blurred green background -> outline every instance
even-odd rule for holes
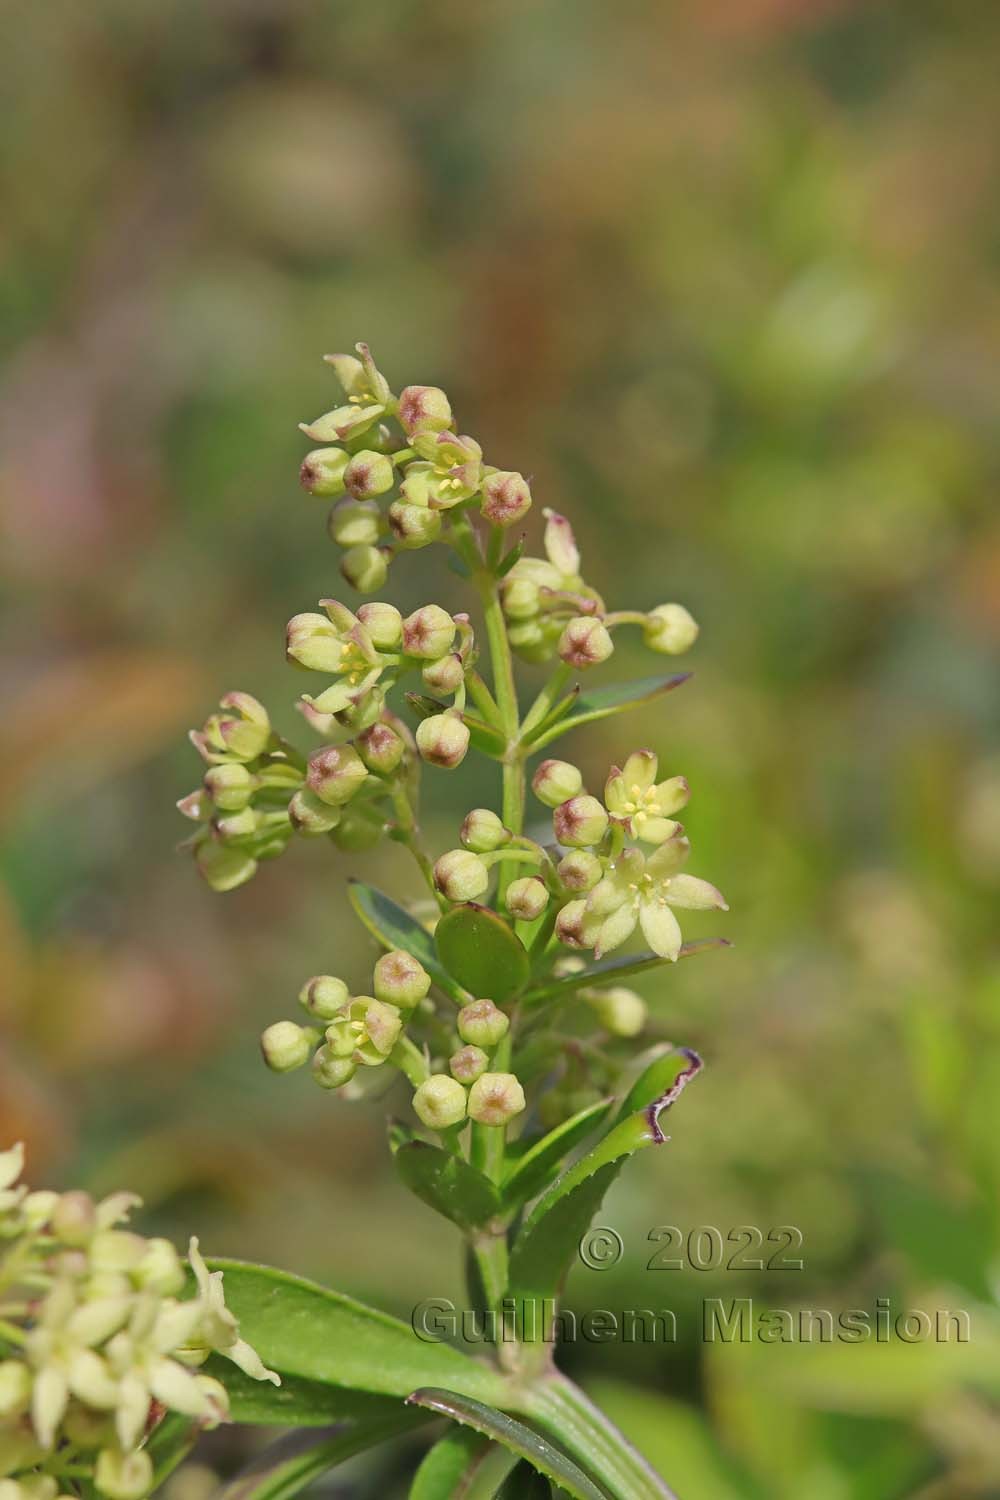
[[[673,1118],[671,1145],[635,1165],[602,1213],[627,1247],[615,1271],[573,1273],[577,1307],[674,1306],[681,1334],[675,1346],[576,1345],[566,1363],[622,1420],[687,1500],[929,1500],[1000,1495],[1000,1331],[995,1300],[1000,1239],[1000,960],[995,912],[1000,870],[1000,518],[997,514],[1000,188],[995,5],[784,0],[342,5],[304,0],[8,2],[0,77],[0,295],[5,355],[0,402],[4,712],[0,721],[0,1139],[28,1138],[32,1180],[134,1186],[148,1201],[148,1224],[316,1275],[404,1313],[423,1295],[461,1296],[451,1233],[390,1179],[378,1108],[351,1108],[259,1068],[255,1038],[315,971],[362,979],[371,951],[346,913],[344,859],[300,848],[234,896],[214,898],[172,849],[185,830],[172,805],[199,777],[184,734],[229,686],[253,690],[291,727],[298,682],[282,662],[284,620],[340,586],[321,506],[297,490],[298,422],[332,404],[320,355],[366,337],[393,383],[440,382],[492,461],[532,474],[536,498],[575,517],[589,579],[622,608],[681,599],[703,623],[692,684],[654,709],[567,742],[594,778],[633,744],[652,743],[692,781],[693,868],[724,887],[732,912],[691,923],[737,943],[645,985],[660,1026],[710,1063]],[[701,1299],[751,1295],[757,1305],[971,1308],[969,1346],[705,1346],[698,1335]],[[798,1225],[805,1265],[801,1272],[646,1271],[650,1227]],[[428,824],[437,849],[453,844],[457,816],[491,791],[488,771],[429,774]],[[392,570],[392,598],[458,604],[461,584],[424,553]],[[333,1485],[336,1494],[392,1493],[406,1453]],[[399,898],[413,892],[397,856],[378,850],[356,866]],[[622,645],[614,667],[650,671],[640,647]]]

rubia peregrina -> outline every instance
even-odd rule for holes
[[[406,614],[381,598],[352,605],[331,596],[293,616],[286,628],[286,659],[309,679],[297,705],[313,744],[293,745],[276,733],[263,706],[246,693],[231,693],[191,740],[207,764],[201,785],[178,805],[198,826],[189,842],[202,875],[217,890],[236,889],[298,837],[327,839],[348,853],[390,837],[410,851],[428,892],[421,918],[357,882],[351,900],[384,951],[369,978],[323,974],[306,981],[299,996],[304,1019],[277,1018],[262,1037],[263,1059],[276,1074],[305,1069],[323,1089],[358,1098],[394,1072],[408,1082],[412,1123],[392,1126],[393,1153],[406,1185],[462,1228],[486,1302],[526,1295],[520,1268],[556,1201],[570,1227],[593,1211],[593,1194],[575,1196],[579,1182],[664,1138],[656,1120],[698,1068],[656,1041],[644,1000],[620,981],[723,941],[709,938],[685,945],[676,912],[726,907],[716,886],[685,870],[690,844],[679,817],[691,794],[686,778],[647,748],[630,748],[600,786],[588,787],[579,766],[547,751],[577,726],[619,714],[682,683],[685,674],[581,690],[581,678],[612,660],[618,630],[635,626],[650,651],[674,657],[695,643],[698,625],[679,602],[615,610],[586,578],[571,522],[549,507],[542,510],[542,556],[528,553],[518,528],[534,506],[531,483],[520,472],[490,464],[479,442],[457,429],[450,400],[436,385],[410,385],[396,394],[362,343],[355,354],[327,356],[342,391],[330,410],[301,428],[316,445],[301,464],[303,489],[333,503],[328,526],[345,582],[363,595],[382,593],[391,569],[425,546],[442,546],[472,591],[473,613],[430,602]],[[427,850],[417,820],[421,774],[455,770],[471,753],[493,760],[502,771],[499,806],[462,810],[451,848]],[[608,1454],[587,1461],[609,1494],[625,1497],[668,1493],[614,1433]],[[514,1349],[497,1348],[497,1365],[529,1385],[551,1356],[525,1333]],[[533,702],[520,701],[514,658],[552,666]],[[603,958],[639,931],[647,947],[610,965]],[[556,1242],[550,1276],[556,1289],[570,1249]],[[573,1153],[596,1137],[583,1164],[565,1166]],[[529,787],[540,810],[526,829]],[[635,1077],[638,1046],[647,1068]]]

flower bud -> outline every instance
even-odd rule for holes
[[[459,715],[451,713],[435,715],[422,721],[416,729],[416,744],[421,757],[424,761],[445,769],[454,769],[462,762],[469,748],[470,731]]]
[[[580,770],[570,763],[556,759],[546,759],[539,765],[532,778],[532,789],[536,797],[547,807],[556,808],[562,803],[579,795],[583,789],[583,779]]]
[[[539,613],[540,603],[540,592],[538,583],[533,579],[519,575],[515,569],[501,584],[503,610],[508,620],[519,621],[530,621]]]
[[[288,815],[291,823],[296,832],[304,836],[318,836],[326,834],[336,827],[341,818],[340,808],[326,804],[313,792],[307,788],[301,788],[292,795],[288,805]]]
[[[387,517],[394,537],[401,547],[408,550],[415,550],[433,543],[440,535],[443,523],[441,512],[402,500],[392,502],[388,510]]]
[[[383,813],[370,803],[349,805],[344,808],[340,821],[331,836],[338,849],[344,852],[353,853],[363,852],[374,847],[382,837],[386,827],[386,821]]]
[[[557,867],[557,872],[565,888],[573,891],[588,892],[595,887],[603,875],[603,867],[599,858],[589,851],[582,849],[573,849],[562,858]]]
[[[257,860],[249,855],[245,850],[224,845],[213,838],[199,845],[195,854],[196,866],[210,888],[220,893],[236,889],[252,878],[257,868]]]
[[[648,1013],[645,1001],[634,991],[624,986],[615,986],[604,990],[590,990],[582,992],[603,1025],[612,1035],[624,1038],[632,1038],[639,1034],[645,1025]]]
[[[449,653],[436,661],[428,662],[422,669],[422,679],[426,686],[438,693],[455,694],[465,678],[465,667],[461,656],[456,653]]]
[[[346,548],[377,543],[379,537],[381,512],[374,501],[348,497],[337,502],[331,510],[328,522],[328,534],[334,542]]]
[[[478,1079],[487,1069],[489,1062],[488,1054],[482,1049],[473,1045],[466,1045],[451,1056],[449,1060],[449,1069],[454,1078],[467,1087]]]
[[[561,574],[568,578],[578,576],[580,565],[580,555],[571,524],[567,518],[551,509],[545,509],[543,513],[546,520],[544,536],[544,546],[548,559]]]
[[[460,1123],[467,1117],[467,1093],[458,1081],[446,1074],[433,1074],[418,1087],[413,1097],[413,1108],[421,1122],[428,1127],[437,1130],[443,1130]]]
[[[350,548],[341,559],[340,570],[346,581],[360,593],[374,593],[384,585],[388,570],[388,558],[383,550],[371,545],[358,545]]]
[[[60,1195],[51,1217],[51,1225],[53,1232],[65,1245],[78,1246],[86,1244],[95,1232],[97,1225],[95,1205],[90,1195],[82,1191],[70,1191]]]
[[[338,630],[327,616],[314,612],[303,612],[291,618],[286,627],[286,656],[289,661],[307,669],[333,674],[341,671],[344,660],[344,644]]]
[[[489,882],[489,870],[479,856],[464,849],[456,849],[443,854],[434,865],[434,877],[436,886],[447,899],[455,903],[472,901],[485,892]]]
[[[412,385],[403,389],[399,397],[397,415],[401,425],[410,437],[420,432],[440,432],[446,430],[452,423],[452,412],[448,398],[444,391],[435,386]]]
[[[645,644],[651,649],[660,653],[673,655],[685,652],[693,645],[699,633],[699,626],[687,609],[678,603],[668,603],[656,607],[648,614],[644,632]]]
[[[557,622],[544,619],[534,619],[513,623],[509,626],[507,634],[511,648],[522,660],[536,664],[548,661],[553,654],[560,632]]]
[[[342,1058],[334,1056],[327,1046],[321,1046],[314,1055],[312,1065],[312,1075],[315,1082],[325,1089],[337,1089],[352,1079],[357,1071],[357,1065],[351,1057]]]
[[[141,1449],[126,1453],[114,1448],[105,1448],[99,1453],[94,1473],[94,1483],[98,1491],[110,1500],[141,1500],[152,1487],[154,1478],[153,1464],[148,1451]]]
[[[212,827],[218,838],[224,842],[244,840],[257,833],[261,825],[254,809],[248,806],[237,812],[215,816],[212,820]]]
[[[481,511],[483,515],[494,524],[505,527],[515,523],[526,515],[532,504],[530,488],[521,473],[508,471],[498,471],[485,478],[482,487]]]
[[[361,758],[351,745],[329,745],[315,751],[309,757],[306,779],[308,788],[323,802],[332,806],[338,806],[348,801],[355,793],[368,774]]]
[[[343,449],[335,447],[316,449],[307,454],[300,467],[299,477],[302,487],[309,493],[319,496],[339,496],[345,491],[344,474],[349,456]]]
[[[133,1274],[135,1280],[142,1289],[164,1296],[173,1296],[183,1289],[186,1279],[179,1255],[171,1242],[163,1237],[148,1240],[145,1252]]]
[[[455,638],[457,627],[454,618],[438,605],[432,604],[419,608],[403,620],[403,649],[406,654],[426,660],[436,660],[450,651]]]
[[[364,501],[371,500],[393,488],[395,477],[393,464],[387,456],[370,449],[364,449],[354,454],[348,463],[343,476],[346,489],[357,500]]]
[[[386,776],[392,773],[398,766],[403,757],[406,748],[403,740],[391,726],[382,722],[377,722],[361,734],[355,742],[356,749],[365,765],[371,773]]]
[[[489,1050],[497,1046],[509,1029],[509,1018],[491,999],[483,998],[470,1003],[461,1009],[457,1018],[457,1029],[462,1041]]]
[[[508,913],[515,918],[527,921],[534,921],[545,911],[549,901],[549,894],[543,881],[535,875],[514,880],[508,888],[506,895],[506,905]]]
[[[460,840],[464,847],[480,854],[495,851],[510,841],[511,835],[497,814],[489,809],[477,808],[470,811],[463,822],[460,833]]]
[[[479,1124],[502,1127],[524,1110],[526,1101],[523,1089],[517,1077],[511,1073],[484,1073],[473,1084],[468,1097],[468,1115]]]
[[[608,828],[609,818],[606,809],[595,797],[586,794],[573,797],[559,805],[554,811],[553,824],[556,840],[566,847],[586,847],[595,845],[600,842]]]
[[[604,662],[613,654],[614,646],[611,636],[602,621],[589,616],[578,616],[567,622],[558,641],[558,654],[563,661],[575,667],[583,668]]]
[[[367,602],[358,607],[357,616],[367,632],[374,646],[379,650],[393,650],[400,644],[402,635],[402,617],[396,606],[383,602]]]
[[[204,777],[203,784],[215,808],[224,811],[238,811],[246,807],[257,784],[256,779],[243,763],[223,763],[209,768]]]
[[[392,950],[379,958],[374,967],[373,985],[376,998],[408,1011],[416,1006],[429,993],[431,978],[418,960],[404,950]]]
[[[558,940],[569,946],[578,948],[587,946],[585,925],[587,902],[583,899],[577,899],[569,902],[561,909],[556,918],[555,931]]]
[[[349,992],[343,980],[333,976],[321,975],[309,979],[299,993],[299,1002],[310,1015],[322,1020],[332,1020],[349,1000]]]
[[[272,733],[266,708],[250,695],[239,691],[227,693],[219,702],[223,712],[210,716],[199,736],[193,736],[195,744],[206,758],[212,761],[214,752],[243,761],[253,760],[267,748]]]
[[[280,1021],[266,1028],[261,1037],[261,1049],[265,1063],[273,1072],[286,1073],[301,1067],[307,1060],[318,1039],[317,1034],[312,1028],[304,1028],[291,1021]]]

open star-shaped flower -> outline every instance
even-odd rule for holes
[[[677,960],[683,939],[673,908],[700,910],[729,908],[719,890],[705,880],[679,872],[689,855],[689,843],[680,828],[648,857],[637,849],[628,849],[614,861],[586,900],[583,935],[588,946],[592,945],[598,958],[625,942],[638,925],[652,950],[662,957]]]
[[[662,844],[678,832],[679,826],[672,816],[689,801],[689,786],[684,776],[675,776],[657,783],[658,759],[654,751],[640,750],[630,755],[622,768],[613,767],[605,788],[605,804],[612,817],[626,828],[631,837],[656,845]]]

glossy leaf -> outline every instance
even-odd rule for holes
[[[227,1360],[214,1356],[204,1365],[204,1371],[220,1381],[227,1389],[232,1421],[246,1425],[316,1427],[342,1421],[382,1415],[398,1407],[397,1399],[345,1388],[284,1373],[281,1386],[252,1379]]]
[[[690,672],[642,679],[629,683],[612,684],[580,693],[569,712],[556,723],[544,724],[530,743],[531,753],[540,751],[556,739],[572,730],[648,703],[683,684],[691,676]]]
[[[470,1427],[452,1426],[440,1440],[429,1450],[419,1468],[409,1492],[408,1500],[463,1500],[474,1493],[491,1495],[517,1461],[510,1453]]]
[[[446,1344],[423,1342],[406,1323],[310,1281],[259,1265],[227,1260],[213,1260],[210,1268],[224,1272],[227,1304],[239,1320],[243,1336],[251,1343],[267,1366],[282,1373],[341,1388],[389,1396],[404,1396],[418,1386],[445,1380],[450,1387],[485,1400],[503,1401],[507,1393],[503,1376]]]
[[[515,1207],[534,1197],[546,1186],[564,1158],[601,1124],[612,1108],[613,1099],[605,1099],[588,1106],[533,1143],[510,1166],[501,1188],[504,1206]]]
[[[442,1389],[419,1389],[408,1398],[410,1403],[450,1418],[490,1438],[528,1462],[534,1469],[554,1482],[575,1500],[608,1500],[607,1492],[596,1484],[576,1463],[550,1441],[517,1419],[473,1399]]]
[[[478,998],[490,998],[500,1003],[524,988],[530,973],[530,961],[522,943],[502,917],[489,909],[473,902],[455,907],[440,918],[434,934],[439,961],[455,981]]]
[[[421,1140],[414,1140],[397,1147],[394,1156],[396,1168],[405,1185],[418,1197],[439,1213],[464,1229],[473,1229],[482,1225],[498,1214],[501,1208],[501,1199],[497,1188],[488,1178],[462,1158]]]
[[[396,1402],[396,1410],[390,1415],[369,1418],[336,1426],[328,1426],[319,1431],[289,1433],[277,1440],[216,1493],[216,1500],[290,1500],[323,1474],[353,1456],[421,1424],[413,1419],[413,1411]]]
[[[596,987],[619,982],[625,978],[670,965],[672,961],[645,949],[638,954],[622,955],[588,964],[585,968],[564,977],[547,982],[528,992],[524,998],[526,1003],[538,1002],[574,992],[583,987]],[[679,959],[689,958],[710,950],[732,946],[729,939],[714,937],[687,942],[681,946]]]
[[[402,907],[376,888],[353,879],[349,883],[349,899],[363,924],[385,949],[403,948],[420,962],[438,987],[461,1004],[468,998],[440,961],[433,936]]]

